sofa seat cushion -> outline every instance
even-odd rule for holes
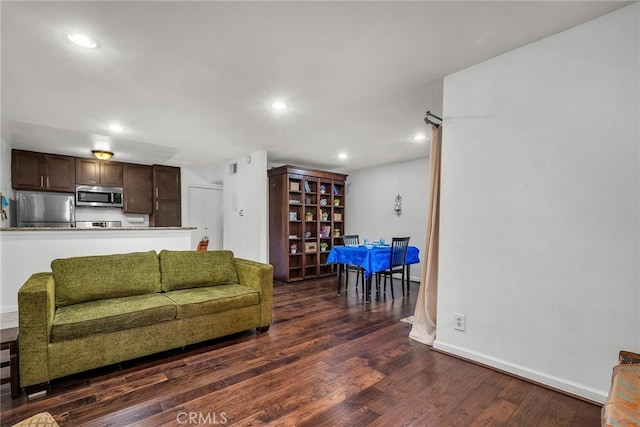
[[[235,284],[239,283],[233,252],[221,250],[217,251],[176,251],[162,250],[159,255],[162,284],[162,290],[168,291],[198,287],[208,287],[213,285],[230,284]]]
[[[51,342],[57,342],[85,337],[95,334],[108,333],[148,325],[159,322],[173,320],[176,316],[176,305],[162,293],[153,294],[141,295],[92,301],[63,307],[57,309],[54,316],[51,333]]]
[[[148,294],[160,291],[160,275],[158,254],[154,251],[98,256],[86,256],[52,260],[51,266],[56,286],[56,306],[61,307],[101,299],[115,298],[135,295]]]
[[[241,285],[234,284],[230,285],[221,285],[172,291],[165,293],[167,297],[176,303],[177,307],[177,311],[176,318],[181,319],[194,317],[259,304],[260,300],[259,292],[254,289]]]

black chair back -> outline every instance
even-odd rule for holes
[[[359,245],[359,235],[343,235],[343,242],[345,246],[348,245]]]
[[[390,259],[390,268],[392,269],[396,267],[405,265],[406,261],[406,255],[410,237],[405,237],[397,238],[393,237],[392,240]]]

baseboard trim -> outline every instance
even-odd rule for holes
[[[599,390],[562,378],[549,375],[544,373],[483,354],[445,343],[440,342],[436,339],[433,345],[433,350],[446,354],[516,377],[520,379],[567,395],[597,405],[602,406],[608,396],[608,391]]]

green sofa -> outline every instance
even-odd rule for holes
[[[231,251],[163,251],[158,254],[154,251],[123,254],[56,259],[51,264],[51,272],[33,274],[18,292],[20,382],[28,394],[46,389],[49,380],[131,359],[255,328],[260,332],[266,332],[271,324],[273,272],[272,265],[236,258]]]

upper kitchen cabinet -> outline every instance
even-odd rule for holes
[[[126,163],[123,166],[123,190],[124,196],[123,213],[128,214],[151,214],[153,211],[153,201],[152,196],[153,192],[152,171],[152,166]]]
[[[14,149],[12,152],[12,188],[19,190],[51,191],[60,192],[74,192],[76,183],[74,157],[59,155],[34,152]]]
[[[150,224],[153,226],[173,226],[177,227],[181,226],[181,191],[180,168],[167,166],[153,165],[153,211],[150,217]]]
[[[119,162],[108,161],[88,158],[75,158],[75,166],[76,184],[83,185],[108,186],[123,187],[123,164]]]

